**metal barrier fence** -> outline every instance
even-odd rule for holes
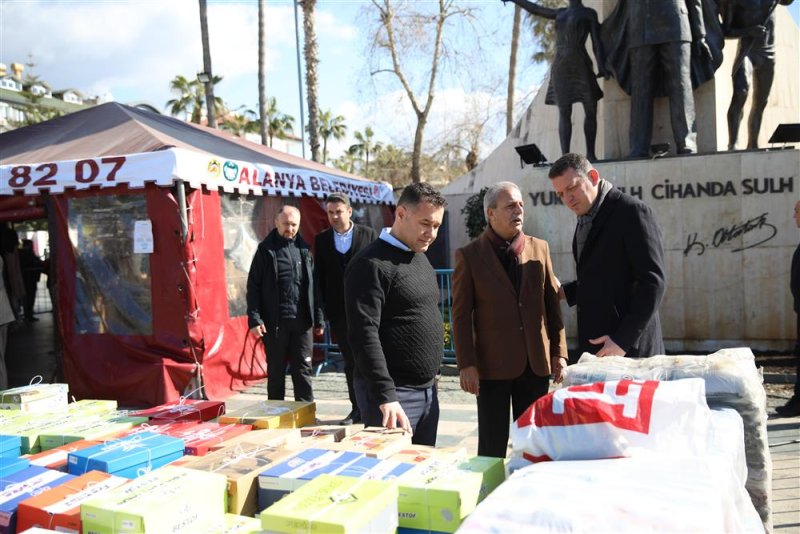
[[[452,320],[452,269],[437,269],[436,273],[439,290],[439,304],[442,316],[444,335],[444,342],[443,363],[454,364],[456,360],[451,328]],[[314,348],[323,351],[323,357],[321,362],[317,363],[315,371],[317,376],[325,368],[334,367],[339,370],[343,370],[340,351],[338,345],[332,342],[330,331],[330,325],[326,323],[326,327],[322,342],[314,343]]]

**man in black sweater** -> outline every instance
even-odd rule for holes
[[[426,183],[416,183],[405,188],[399,200],[393,225],[383,230],[379,238],[350,261],[345,276],[345,301],[349,338],[356,364],[354,383],[358,405],[365,425],[400,428],[413,433],[414,444],[435,445],[438,426],[439,410],[435,382],[443,354],[443,322],[438,303],[439,293],[435,272],[424,253],[435,239],[442,221],[446,201],[440,193]]]
[[[356,224],[351,220],[352,210],[349,198],[344,193],[332,193],[326,200],[326,212],[331,228],[317,234],[315,241],[315,280],[320,290],[323,309],[343,358],[349,397],[351,404],[351,411],[339,424],[348,425],[362,421],[353,386],[354,359],[347,338],[347,325],[344,301],[344,273],[348,263],[357,254],[378,237],[375,230],[367,226]]]
[[[300,212],[294,206],[281,206],[275,218],[275,227],[259,245],[250,268],[247,285],[247,316],[251,335],[262,338],[265,345],[268,369],[268,399],[283,400],[285,395],[285,371],[287,359],[291,365],[295,401],[313,401],[311,378],[311,365],[313,344],[312,325],[316,325],[314,334],[322,335],[324,321],[319,299],[315,299],[313,275],[313,259],[309,247],[298,233],[300,222]]]

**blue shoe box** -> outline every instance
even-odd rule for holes
[[[28,459],[17,457],[0,457],[0,478],[4,478],[8,475],[20,471],[29,467],[30,463]]]
[[[17,457],[21,454],[21,436],[4,435],[0,435],[0,458]]]
[[[182,457],[185,445],[183,439],[151,432],[141,432],[136,434],[102,444],[69,453],[68,458],[68,473],[75,475],[80,475],[92,470],[98,470],[114,475],[133,479]]]
[[[75,479],[76,477],[62,472],[36,466],[31,466],[1,478],[0,481],[0,534],[11,534],[16,532],[17,508],[20,502],[44,490],[49,489]]]
[[[364,457],[338,471],[336,475],[377,480],[389,480],[397,478],[417,466],[411,464],[398,462],[390,460],[383,460],[371,457]]]
[[[265,509],[304,484],[322,474],[337,474],[340,470],[365,457],[362,453],[347,451],[334,451],[312,448],[300,452],[294,456],[262,472],[258,478],[258,500],[259,510]]]

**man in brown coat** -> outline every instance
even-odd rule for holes
[[[499,182],[488,189],[484,198],[484,211],[488,224],[484,233],[470,244],[457,250],[453,282],[453,332],[462,390],[477,395],[479,434],[478,455],[505,458],[509,433],[509,408],[513,406],[513,418],[517,418],[537,399],[547,393],[551,373],[559,383],[567,355],[565,334],[559,303],[558,282],[554,275],[547,242],[526,235],[522,232],[524,203],[519,187],[510,182]]]

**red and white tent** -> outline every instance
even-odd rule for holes
[[[378,227],[389,222],[393,193],[388,184],[369,181],[220,132],[117,103],[110,103],[0,135],[0,221],[48,218],[52,261],[56,284],[56,315],[66,378],[72,394],[79,398],[112,398],[125,405],[150,405],[173,400],[202,383],[206,396],[217,400],[266,375],[262,349],[246,337],[245,290],[247,273],[256,245],[271,230],[274,212],[285,202],[298,206],[302,213],[301,232],[309,242],[327,223],[320,201],[333,191],[348,193],[362,222]]]

